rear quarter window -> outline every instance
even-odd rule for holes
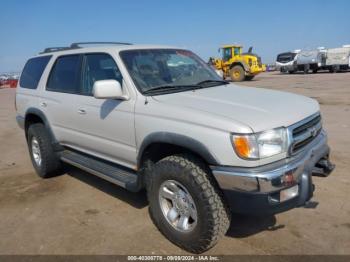
[[[21,75],[20,82],[20,87],[30,89],[36,89],[37,87],[43,72],[48,63],[52,56],[40,56],[42,57],[37,57],[29,59],[25,65]]]

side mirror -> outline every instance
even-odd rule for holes
[[[93,88],[93,96],[97,99],[114,99],[127,100],[128,98],[127,96],[123,94],[123,91],[119,82],[115,80],[99,80],[94,83]]]

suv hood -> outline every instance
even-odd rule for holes
[[[274,128],[291,125],[319,111],[319,106],[316,100],[306,97],[289,93],[259,88],[243,87],[232,84],[220,86],[164,95],[155,96],[153,97],[156,101],[170,105],[180,107],[185,107],[189,109],[200,111],[204,114],[210,114],[214,116],[219,117],[240,122],[248,126],[255,132],[263,131]],[[189,111],[189,114],[181,117],[191,119],[191,115]]]

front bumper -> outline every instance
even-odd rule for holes
[[[284,72],[292,71],[296,70],[296,66],[294,62],[284,63],[280,63],[276,62],[276,70],[280,70]]]
[[[304,150],[297,155],[266,165],[260,167],[248,168],[215,166],[211,166],[212,171],[219,185],[223,192],[232,212],[238,213],[259,214],[272,214],[282,212],[295,207],[304,205],[313,195],[314,186],[312,182],[312,174],[323,170],[326,176],[332,171],[334,167],[328,160],[330,150],[327,144],[327,138],[326,134],[323,130]],[[285,201],[280,200],[281,191],[292,187],[298,186],[298,195]],[[322,163],[328,163],[328,169],[322,169]]]

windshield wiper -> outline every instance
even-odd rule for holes
[[[208,79],[210,80],[205,80],[197,83],[196,85],[201,86],[204,84],[212,84],[223,85],[221,84],[225,85],[230,83],[229,82],[224,80],[214,80]]]
[[[145,91],[143,91],[144,94],[161,93],[166,92],[177,91],[182,90],[180,91],[185,91],[193,89],[200,88],[200,86],[196,85],[161,85],[163,86],[159,86],[153,87]]]

